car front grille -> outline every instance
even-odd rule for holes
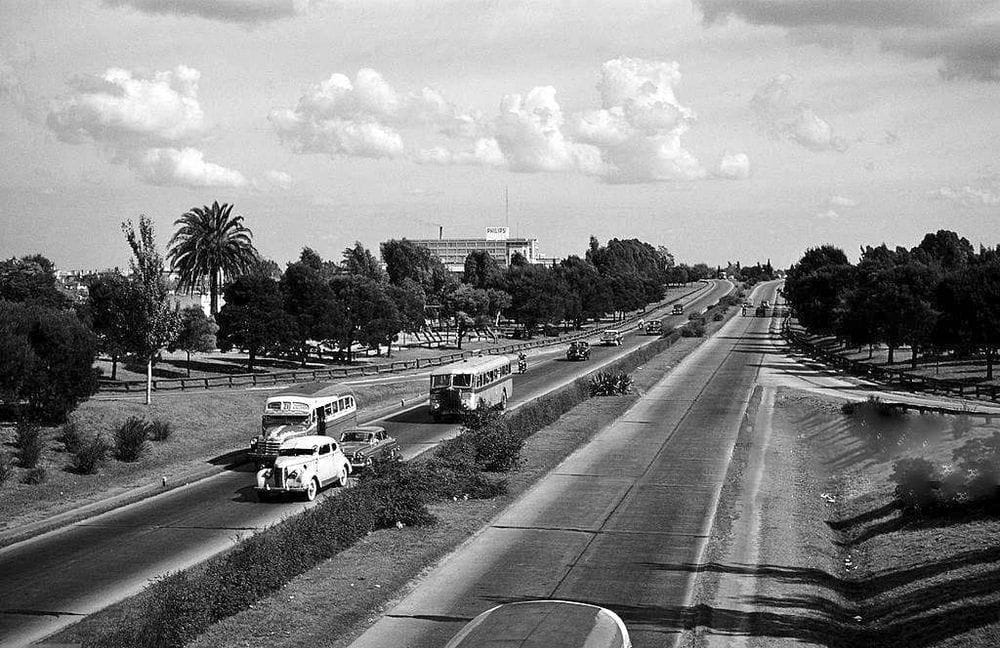
[[[268,455],[277,455],[281,444],[281,442],[277,440],[266,440],[260,447],[261,454]]]

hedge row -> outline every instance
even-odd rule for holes
[[[349,547],[371,531],[401,525],[426,525],[436,522],[426,505],[451,498],[491,498],[506,492],[506,481],[486,471],[515,467],[521,442],[589,397],[589,377],[584,377],[522,406],[497,421],[467,424],[462,436],[443,445],[428,457],[401,464],[383,464],[371,476],[336,497],[327,498],[316,506],[256,534],[229,551],[196,567],[169,575],[153,583],[141,596],[133,597],[127,619],[103,635],[86,640],[85,647],[122,648],[140,645],[152,648],[180,648],[216,622],[240,612],[273,593],[300,574]],[[675,331],[635,351],[603,368],[611,372],[630,372],[681,339]]]

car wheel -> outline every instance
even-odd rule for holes
[[[345,487],[348,482],[349,469],[345,466],[343,467],[339,476],[337,480],[337,485],[341,487]]]
[[[318,493],[319,485],[317,479],[313,478],[309,483],[306,488],[304,495],[306,501],[313,501],[316,497]]]

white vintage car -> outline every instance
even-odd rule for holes
[[[318,435],[309,435],[285,440],[281,445],[273,466],[259,469],[256,476],[256,489],[261,500],[266,499],[271,495],[290,492],[301,494],[308,501],[314,500],[320,489],[332,483],[342,486],[346,485],[351,471],[351,464],[340,448],[338,442],[331,437]]]

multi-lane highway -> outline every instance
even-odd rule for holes
[[[233,541],[301,510],[304,504],[259,503],[253,491],[253,475],[249,466],[242,466],[196,483],[5,548],[0,553],[0,647],[24,646],[135,592],[158,575],[194,564],[232,545]],[[562,361],[562,348],[534,359],[527,375],[516,376],[512,406],[539,396],[654,339],[631,333],[621,347],[595,347],[591,362],[573,363]],[[417,407],[377,421],[401,442],[405,457],[420,453],[440,440],[456,434],[458,425],[433,424],[424,407]],[[732,287],[728,282],[715,282],[710,289],[696,296],[688,306],[688,312],[714,303]],[[685,321],[685,315],[665,318],[667,328]]]
[[[442,646],[468,620],[498,603],[537,598],[565,599],[601,605],[618,613],[625,621],[636,648],[673,646],[687,619],[691,587],[710,528],[733,447],[765,350],[761,343],[768,335],[768,318],[736,317],[682,362],[633,406],[624,416],[567,459],[471,541],[440,564],[409,594],[354,643],[351,648],[428,648]],[[752,297],[773,299],[776,283],[759,286]]]

